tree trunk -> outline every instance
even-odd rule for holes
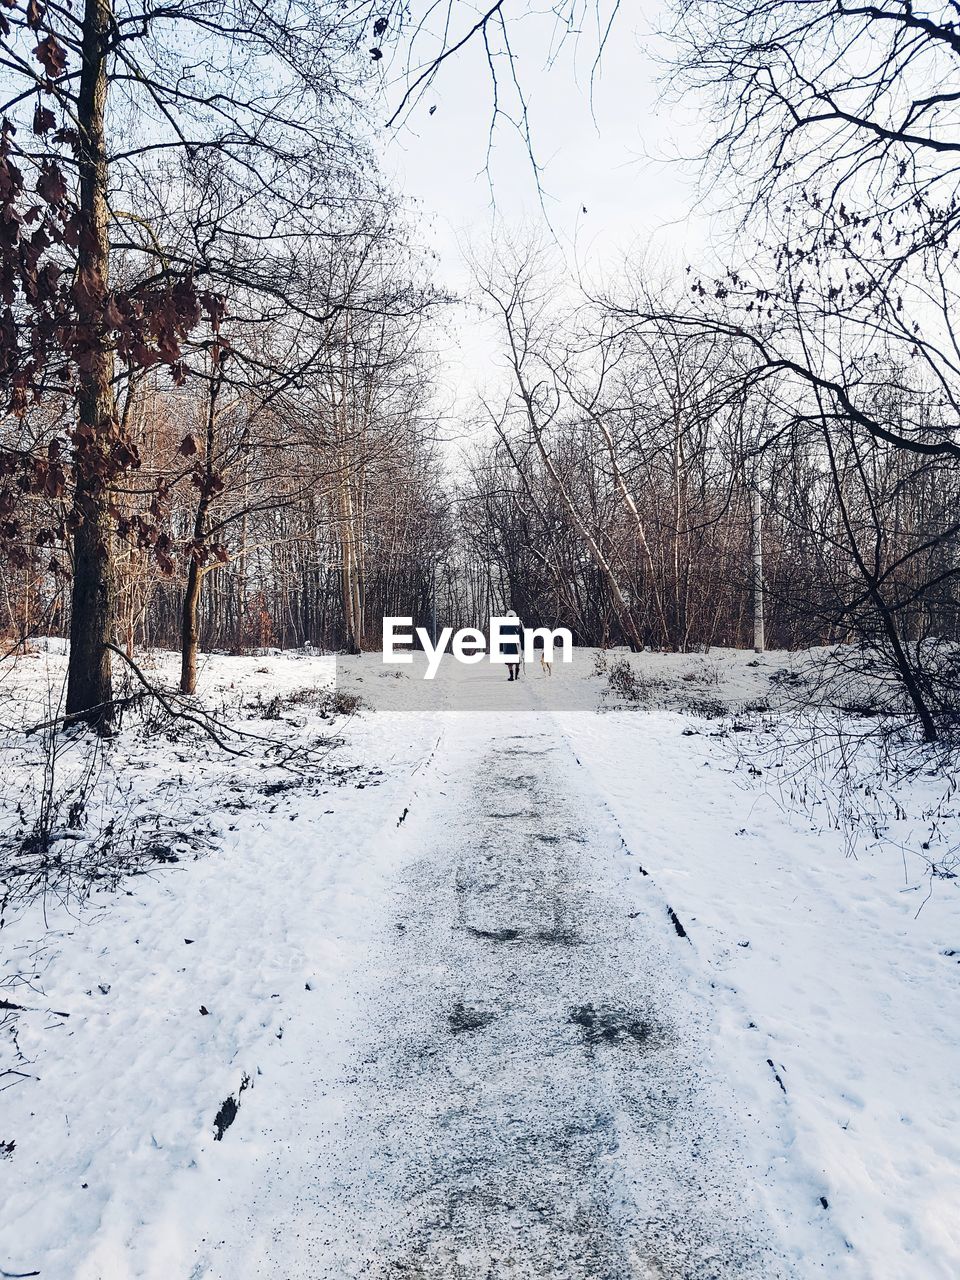
[[[762,538],[762,497],[758,479],[756,479],[753,497],[752,542],[753,586],[753,615],[754,651],[758,654],[763,653],[765,648],[764,585]]]
[[[66,710],[68,717],[83,719],[98,729],[107,728],[113,719],[111,654],[107,646],[114,639],[116,612],[113,524],[108,483],[98,476],[97,460],[107,452],[116,417],[113,387],[113,358],[104,333],[101,319],[94,320],[94,355],[89,367],[80,371],[78,402],[78,469],[73,508],[79,524],[74,535],[72,605]],[[77,105],[80,142],[78,160],[80,208],[83,226],[78,255],[78,278],[95,294],[106,288],[109,270],[109,237],[107,199],[107,167],[104,120],[107,93],[106,54],[112,17],[109,0],[86,0],[82,31],[82,65]]]
[[[186,694],[195,694],[197,679],[197,664],[199,637],[199,603],[201,591],[201,568],[195,559],[191,559],[189,564],[181,618],[181,670],[180,691]]]
[[[341,587],[343,604],[345,649],[351,655],[360,656],[362,645],[361,595],[360,591],[356,508],[351,487],[355,455],[349,451],[348,410],[350,392],[347,369],[346,338],[344,344],[340,392],[341,399],[339,431],[338,470],[341,558]]]
[[[211,506],[213,491],[216,412],[217,400],[221,385],[221,379],[218,372],[211,383],[207,408],[204,445],[203,482],[194,519],[192,551],[188,568],[187,580],[181,614],[181,673],[180,692],[188,694],[196,693],[197,659],[199,640],[199,604],[204,573],[201,561],[201,549],[207,537],[207,518]]]

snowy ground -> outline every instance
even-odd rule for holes
[[[959,825],[936,777],[902,785],[884,842],[852,847],[821,792],[804,808],[783,804],[787,769],[772,769],[765,735],[728,731],[751,708],[781,717],[806,668],[804,659],[727,653],[687,657],[643,655],[628,660],[642,687],[636,703],[610,691],[592,657],[509,687],[500,668],[445,665],[434,684],[384,670],[375,654],[350,665],[296,655],[206,660],[201,689],[227,722],[310,753],[301,772],[263,742],[240,758],[170,726],[125,729],[99,770],[85,821],[95,828],[112,819],[140,872],[85,903],[6,904],[1,940],[5,1000],[0,1083],[0,1142],[16,1144],[0,1162],[0,1271],[68,1280],[416,1277],[689,1280],[824,1276],[932,1280],[960,1275],[957,989],[960,915],[955,879],[928,876],[920,849],[934,810],[940,849],[956,848]],[[63,670],[62,654],[46,651],[0,673],[4,828],[21,843],[42,790],[43,733],[24,738],[19,725],[42,722]],[[345,720],[321,696],[334,681],[367,705]],[[82,743],[60,759],[54,793],[82,773]],[[172,658],[157,658],[155,675],[172,674]]]

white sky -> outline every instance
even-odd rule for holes
[[[669,18],[660,0],[627,0],[616,22],[594,91],[594,120],[590,111],[589,74],[596,48],[596,35],[568,41],[552,66],[547,66],[553,19],[534,17],[511,28],[519,73],[528,100],[533,146],[543,169],[544,208],[565,256],[589,272],[615,264],[627,251],[678,269],[697,257],[706,237],[706,214],[698,206],[694,171],[674,158],[696,151],[697,138],[692,109],[659,104],[658,66],[652,51],[665,48],[652,32]],[[459,247],[464,243],[487,244],[499,218],[510,227],[545,221],[532,171],[522,140],[505,122],[497,130],[489,179],[484,170],[492,100],[490,74],[479,42],[447,61],[433,87],[384,147],[384,164],[402,191],[418,202],[438,258],[438,282],[461,294],[469,294],[469,275]],[[463,410],[475,384],[489,385],[498,350],[491,331],[468,310],[458,310],[442,375]],[[394,105],[401,93],[397,67],[388,71],[388,98]]]

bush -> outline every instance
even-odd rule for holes
[[[359,711],[363,704],[359,696],[340,689],[318,689],[310,686],[287,693],[278,693],[265,702],[260,694],[248,706],[255,714],[254,718],[269,720],[281,720],[285,713],[299,707],[310,707],[321,720],[347,717]]]
[[[622,700],[635,703],[644,700],[646,693],[646,688],[643,680],[634,669],[627,658],[623,657],[616,660],[610,665],[607,673],[608,689]]]

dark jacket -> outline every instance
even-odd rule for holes
[[[521,658],[523,628],[520,620],[516,619],[510,623],[501,625],[499,629],[500,639],[500,651],[501,655],[508,657],[514,662],[519,663]]]

